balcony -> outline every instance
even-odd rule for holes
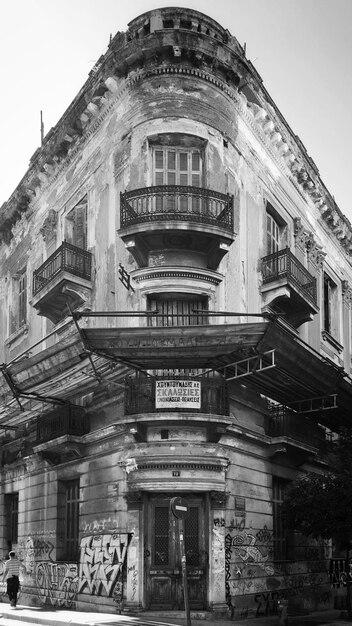
[[[91,277],[92,257],[89,252],[64,241],[61,245],[33,274],[33,295],[32,304],[38,310],[39,314],[49,318],[55,324],[67,314],[67,305],[70,304],[71,308],[75,309],[81,306],[89,300],[91,287]]]
[[[224,377],[209,372],[197,375],[195,370],[192,374],[186,373],[180,373],[176,370],[166,370],[161,374],[148,376],[144,373],[139,372],[125,379],[125,407],[126,423],[130,423],[130,430],[137,442],[147,441],[147,425],[152,422],[154,426],[158,421],[166,434],[169,422],[178,423],[187,421],[187,425],[201,425],[206,428],[208,442],[217,443],[233,420],[229,416],[228,386]]]
[[[272,444],[270,454],[271,456],[279,452],[286,454],[291,451],[295,455],[297,459],[302,455],[302,457],[313,452],[323,451],[327,442],[324,428],[301,413],[296,413],[290,409],[282,405],[274,405],[270,407],[270,415],[266,417],[265,428],[265,434],[272,438]]]
[[[166,376],[150,376],[140,375],[128,377],[125,383],[125,411],[126,415],[145,413],[152,413],[165,412],[165,408],[170,411],[222,415],[229,415],[227,384],[225,378],[218,376],[204,376],[174,375],[170,374]]]
[[[282,314],[291,325],[297,328],[303,323],[312,319],[312,316],[318,312],[316,280],[288,248],[265,256],[262,260],[262,270],[263,282],[261,290],[264,297],[264,305],[269,306],[274,311]]]
[[[138,189],[120,194],[120,235],[140,267],[148,267],[151,254],[160,250],[167,255],[168,251],[171,259],[174,249],[185,250],[189,256],[197,255],[197,266],[201,267],[200,257],[205,268],[215,269],[235,238],[233,197],[212,190],[189,186],[165,185]]]
[[[84,447],[80,438],[89,432],[90,428],[89,418],[85,415],[85,411],[81,407],[70,405],[56,406],[50,413],[41,416],[37,418],[37,423],[36,444],[33,451],[40,453],[43,458],[57,464],[60,460],[83,456]]]

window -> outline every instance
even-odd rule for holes
[[[287,485],[287,481],[273,475],[272,483],[273,497],[273,534],[274,560],[285,560],[287,557],[287,536],[281,516],[281,510],[284,497],[284,493]]]
[[[87,208],[88,204],[87,199],[87,195],[66,215],[65,226],[65,240],[69,243],[84,250],[87,250]]]
[[[268,212],[266,215],[266,228],[267,236],[266,241],[267,255],[272,254],[276,252],[280,249],[280,237],[279,239],[280,230],[279,225],[272,215]]]
[[[208,311],[208,301],[206,297],[196,296],[192,294],[156,294],[147,298],[147,311],[158,311],[158,317],[151,316],[147,318],[150,326],[179,326],[202,325],[208,323],[208,317],[206,313],[202,314],[202,311]]]
[[[196,187],[200,187],[202,183],[202,158],[200,150],[184,148],[177,148],[166,146],[153,147],[153,169],[154,185],[188,185]]]
[[[10,332],[11,334],[22,328],[27,323],[27,279],[26,268],[24,268],[13,278],[12,285],[12,305],[10,309]]]
[[[332,336],[336,336],[337,332],[336,316],[337,312],[337,286],[328,275],[324,272],[323,299],[323,313],[324,317],[323,322],[323,327],[324,331],[328,333]]]
[[[58,488],[58,552],[63,560],[77,560],[79,552],[79,517],[80,485],[79,478],[67,481],[60,481]]]
[[[18,493],[12,493],[8,494],[5,494],[5,514],[6,534],[6,538],[8,549],[10,550],[14,544],[18,543],[18,501],[19,503]]]

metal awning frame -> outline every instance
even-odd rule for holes
[[[248,376],[255,373],[276,367],[275,358],[275,349],[272,349],[261,354],[234,362],[227,365],[223,366],[225,377],[227,381],[233,380]],[[226,376],[226,370],[230,367],[235,369],[235,374],[231,377]],[[264,364],[264,361],[268,356],[269,364]]]
[[[269,349],[270,345],[265,345],[267,330],[257,346],[258,354],[226,363],[219,354],[209,365],[208,371],[224,372],[227,381],[237,380],[250,375],[255,389],[258,384],[258,393],[263,393],[263,380],[265,385],[265,374],[263,379],[261,373],[274,368],[290,379],[293,385],[302,385],[302,379],[296,381],[295,372],[282,370],[280,366],[280,359],[276,358],[275,348]],[[97,369],[93,359],[93,354],[105,360],[127,366],[148,376],[147,367],[139,365],[132,359],[127,359],[122,356],[108,354],[102,350],[90,346],[78,322],[83,317],[110,317],[127,318],[158,316],[158,311],[133,312],[129,311],[119,311],[75,312],[70,309],[70,314],[74,323],[83,347],[83,353],[89,360],[92,371],[91,377],[95,378],[100,384],[104,381],[104,377]],[[0,369],[12,393],[14,399],[18,404],[21,411],[26,411],[19,400],[24,399],[59,405],[71,403],[62,399],[29,391],[21,391],[12,376],[9,367],[28,354],[34,348],[57,332],[53,331],[7,364],[0,364]],[[337,394],[333,392],[325,396],[314,396],[301,399],[296,402],[279,402],[284,405],[302,413],[313,412],[338,408],[337,399]],[[268,328],[279,328],[279,334],[273,336],[280,338],[280,332],[288,332],[284,325],[277,320],[278,316],[270,313],[222,312],[201,311],[196,312],[206,314],[210,317],[244,317],[262,318],[268,322]],[[321,364],[329,365],[338,375],[340,380],[348,377],[344,370],[325,358],[297,335],[292,338],[296,343],[301,345],[315,358],[319,360]],[[269,384],[268,393],[269,398],[273,387]],[[155,369],[155,365],[151,365],[150,369]],[[320,402],[317,409],[315,403]],[[266,379],[270,384],[272,379]],[[232,356],[237,356],[234,352]],[[258,377],[253,376],[258,373]]]

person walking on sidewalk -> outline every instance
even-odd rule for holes
[[[9,598],[11,607],[16,607],[17,601],[17,597],[19,589],[19,575],[20,569],[23,569],[26,574],[26,569],[24,565],[17,559],[14,551],[9,551],[9,559],[5,563],[3,574],[3,582],[7,582],[7,594]]]

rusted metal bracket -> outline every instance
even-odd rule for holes
[[[48,396],[43,396],[34,392],[24,392],[19,390],[16,385],[10,373],[6,364],[1,364],[0,369],[11,391],[14,398],[17,402],[19,406],[21,411],[24,413],[25,409],[20,401],[21,397],[23,399],[35,400],[46,403],[57,405],[70,404],[65,401],[60,399]],[[5,428],[13,428],[9,426]]]
[[[9,372],[5,363],[4,363],[0,365],[0,369],[10,389],[22,412],[25,410],[21,403],[19,399],[20,398],[20,394]]]

